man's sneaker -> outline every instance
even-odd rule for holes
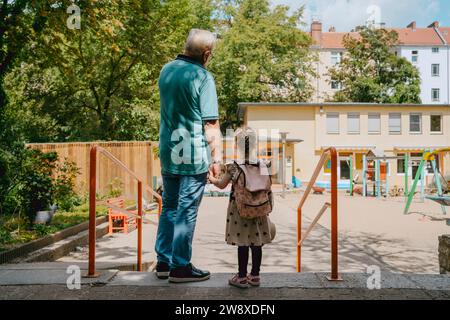
[[[229,285],[239,288],[243,289],[247,289],[248,287],[248,281],[246,277],[240,278],[238,273],[230,279],[229,280]]]
[[[158,279],[163,279],[165,280],[169,278],[170,267],[169,264],[162,262],[158,262],[156,268],[156,275]]]
[[[195,267],[191,264],[187,265],[189,266],[179,267],[170,270],[169,278],[169,282],[177,283],[196,282],[208,280],[210,277],[210,271],[203,271]]]
[[[248,283],[252,286],[258,287],[259,285],[260,287],[260,276],[254,276],[250,274],[248,274],[247,279]]]

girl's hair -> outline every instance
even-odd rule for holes
[[[251,160],[257,161],[255,151],[257,148],[257,136],[255,131],[249,127],[243,127],[238,129],[236,133],[237,145],[239,149],[240,156],[244,155],[245,164],[253,161]],[[252,159],[252,155],[254,158],[256,159]]]

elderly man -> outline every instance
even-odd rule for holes
[[[197,269],[191,262],[193,236],[199,207],[203,194],[210,165],[215,176],[219,174],[222,157],[216,88],[213,77],[205,68],[211,57],[216,38],[210,31],[193,29],[188,36],[184,53],[163,67],[159,80],[161,107],[160,132],[160,154],[163,182],[163,209],[159,222],[156,244],[157,262],[156,273],[158,278],[177,283],[208,280],[210,276],[210,272]]]

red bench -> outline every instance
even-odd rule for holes
[[[126,235],[129,230],[129,226],[133,226],[136,227],[136,218],[128,216],[125,214],[112,208],[108,208],[109,234],[112,234],[116,230],[123,231]],[[107,199],[107,203],[125,210],[125,200],[122,198]],[[119,226],[114,226],[115,221],[121,221]],[[130,213],[136,214],[136,211],[130,211]]]

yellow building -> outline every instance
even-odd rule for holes
[[[244,124],[256,130],[271,130],[289,133],[286,154],[288,165],[287,176],[294,176],[305,183],[309,180],[323,150],[330,146],[336,147],[340,156],[338,164],[340,184],[343,188],[350,179],[349,157],[353,158],[353,175],[361,179],[363,154],[373,153],[386,156],[402,156],[406,153],[414,160],[419,158],[424,150],[450,147],[450,105],[424,105],[345,103],[240,103],[238,113]],[[390,186],[404,187],[404,160],[388,160],[384,170]],[[444,175],[450,175],[450,158],[448,154],[439,157],[437,164]],[[318,179],[323,182],[329,181],[330,171],[327,163]],[[417,169],[418,161],[412,161],[408,173],[411,180]],[[427,182],[431,182],[433,178],[432,168],[427,168]]]

